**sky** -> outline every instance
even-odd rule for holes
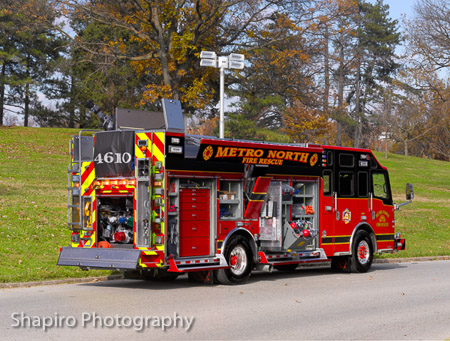
[[[402,18],[402,15],[405,14],[408,19],[413,18],[414,8],[415,3],[419,0],[384,0],[385,5],[386,4],[390,6],[389,11],[391,18],[396,19],[400,22]],[[372,1],[370,2],[374,2],[376,1]]]
[[[414,7],[416,3],[421,0],[384,0],[384,4],[389,5],[389,16],[393,19],[398,20],[398,27],[400,32],[403,32],[403,28],[404,26],[403,21],[406,17],[407,20],[414,18]],[[399,56],[404,52],[406,48],[404,44],[406,43],[402,41],[401,46],[396,48],[396,52]],[[369,0],[371,2],[375,4],[376,0]]]

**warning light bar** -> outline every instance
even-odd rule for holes
[[[103,187],[108,187],[117,188],[125,186],[136,186],[136,180],[134,179],[125,179],[117,180],[119,179],[114,179],[112,180],[98,180],[94,181],[92,187],[95,189]]]

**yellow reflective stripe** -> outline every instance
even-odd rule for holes
[[[158,161],[162,161],[164,166],[164,150],[165,136],[164,132],[157,132],[159,133],[154,133],[159,139],[161,141],[162,145],[162,150],[159,149],[157,144],[153,144],[153,154]]]
[[[82,195],[85,191],[85,189],[90,187],[92,183],[95,179],[95,169],[93,169],[89,175],[85,180],[80,186],[81,192]],[[83,162],[82,165],[82,167],[80,175],[80,180],[82,179],[84,174],[89,170],[85,168],[89,168],[90,162]]]

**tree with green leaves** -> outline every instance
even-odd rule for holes
[[[370,119],[372,115],[376,115],[378,111],[376,108],[383,98],[385,87],[392,83],[393,77],[400,66],[396,61],[395,49],[400,42],[400,33],[398,32],[397,21],[390,18],[388,10],[389,6],[383,4],[383,0],[379,0],[374,4],[361,1],[358,3],[359,9],[359,16],[356,17],[358,21],[356,55],[356,72],[353,81],[352,89],[348,97],[349,104],[353,104],[351,114],[352,119],[355,124],[352,126],[353,134],[353,147],[368,146],[368,140],[363,137],[368,134],[364,132],[364,127],[370,126]]]
[[[388,7],[380,0],[374,4],[361,0],[348,2],[323,0],[318,19],[318,31],[322,36],[322,40],[327,48],[323,53],[324,75],[323,93],[325,98],[323,110],[329,112],[331,118],[336,121],[336,145],[351,144],[356,147],[368,145],[368,136],[371,124],[371,116],[375,114],[383,93],[383,87],[389,84],[399,65],[395,63],[395,49],[401,40],[396,21],[389,18]]]
[[[0,15],[0,29],[2,33],[2,52],[0,56],[1,68],[1,78],[2,82],[0,87],[1,113],[1,119],[6,105],[16,107],[24,116],[24,126],[28,126],[29,117],[34,105],[39,103],[38,92],[44,88],[44,84],[53,72],[52,64],[59,56],[61,43],[53,28],[55,14],[51,2],[44,0],[30,0],[26,2],[6,1]]]

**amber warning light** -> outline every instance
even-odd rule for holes
[[[97,180],[93,182],[93,186],[92,186],[94,189],[108,187],[114,188],[118,188],[122,186],[135,186],[136,184],[136,180],[134,179],[124,179],[120,180],[114,179],[116,180]]]

